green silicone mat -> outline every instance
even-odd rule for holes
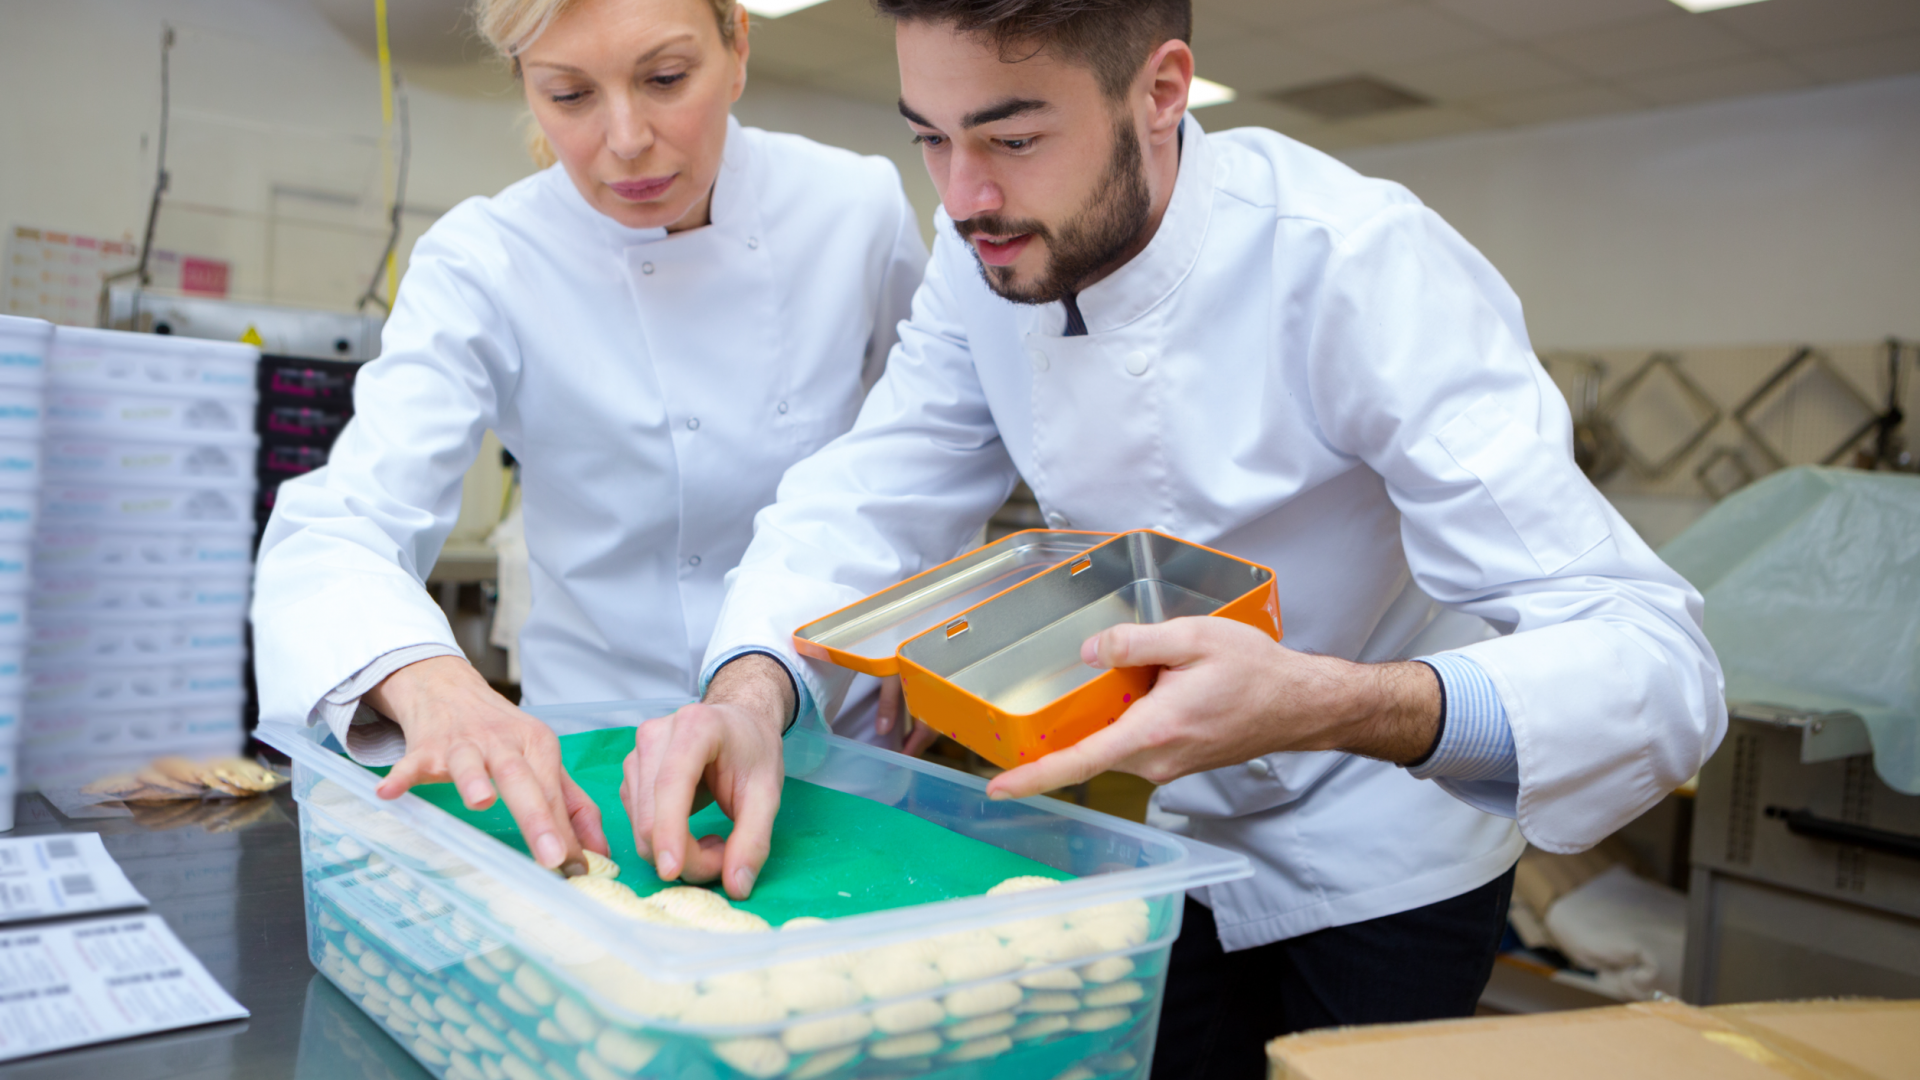
[[[774,827],[771,852],[750,899],[737,905],[777,925],[799,915],[836,918],[980,894],[1009,877],[1031,875],[1063,880],[1072,876],[1049,866],[953,832],[893,807],[788,777]],[[630,820],[619,797],[623,760],[633,745],[633,728],[613,728],[561,736],[562,762],[576,782],[599,805],[612,856],[621,869],[619,880],[643,896],[666,887],[636,852]],[[523,853],[528,849],[502,801],[479,813],[465,808],[452,784],[415,786],[414,793]],[[729,835],[732,824],[715,804],[692,816],[693,836]]]

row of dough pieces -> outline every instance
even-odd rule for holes
[[[526,1060],[548,1061],[548,1055],[457,982],[444,984],[448,993],[433,995],[384,961],[378,953],[323,912],[323,924],[340,935],[343,948],[328,941],[323,948],[322,967],[370,1012],[410,1043],[421,1059],[446,1067],[459,1080],[532,1080],[541,1076]],[[947,1047],[938,1059],[949,1064],[995,1057],[1021,1042],[1035,1041],[1066,1030],[1094,1031],[1116,1026],[1130,1017],[1127,1008],[1087,1009],[1070,1018],[1057,1012],[1020,1019],[1008,1012],[980,1016],[937,1032],[929,1030],[879,1038],[863,1049],[871,1058],[890,1060],[929,1057]],[[642,1070],[660,1050],[658,1042],[603,1026],[571,999],[559,996],[529,967],[519,965],[511,984],[495,964],[512,964],[503,950],[488,957],[488,973],[499,989],[511,993],[520,985],[530,997],[551,998],[552,1018],[541,1018],[536,1032],[546,1043],[579,1045],[575,1066],[589,1080],[601,1080]],[[717,1057],[748,1075],[765,1078],[787,1072],[795,1056],[806,1055],[793,1080],[824,1076],[858,1057],[872,1025],[838,1026],[836,1030],[802,1024],[784,1031],[781,1038],[716,1039],[712,1047]],[[1142,996],[1138,983],[1127,981],[1103,988],[1109,997],[1131,1003]],[[549,1062],[548,1080],[566,1077]],[[1071,1070],[1059,1080],[1081,1076]]]

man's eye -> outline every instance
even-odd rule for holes
[[[1031,138],[1022,138],[1020,139],[1006,139],[1000,140],[1001,145],[1006,148],[1013,151],[1021,151],[1030,147],[1035,140]]]
[[[913,145],[937,148],[945,143],[944,136],[916,134],[911,141]]]

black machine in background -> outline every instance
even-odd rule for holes
[[[361,366],[360,362],[271,355],[263,355],[259,368],[259,400],[255,423],[261,439],[257,460],[256,545],[275,504],[280,484],[325,465],[334,443],[353,414],[352,388]]]

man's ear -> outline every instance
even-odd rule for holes
[[[1145,92],[1150,110],[1148,128],[1150,142],[1157,144],[1174,138],[1187,108],[1188,97],[1195,70],[1194,56],[1187,43],[1174,38],[1164,43],[1151,55],[1142,71],[1140,89]]]

